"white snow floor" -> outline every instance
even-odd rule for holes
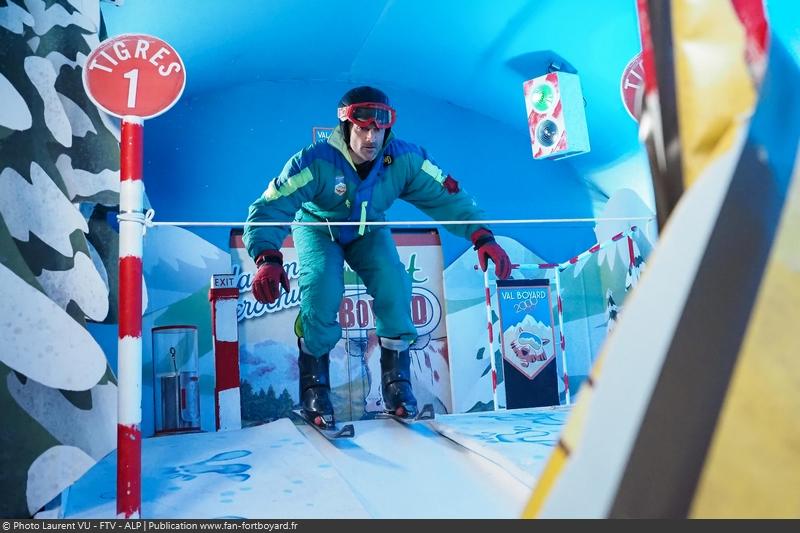
[[[286,419],[252,428],[228,432],[190,434],[144,439],[142,450],[142,518],[518,518],[555,443],[570,408],[557,407],[437,416],[436,421],[407,426],[389,419],[356,421],[354,439],[329,442],[310,427],[296,425]],[[63,518],[113,518],[116,514],[115,494],[116,454],[112,452],[70,488],[61,505]]]
[[[556,407],[521,409],[478,413],[458,414],[439,417],[431,423],[436,431],[470,450],[495,463],[528,487],[530,493],[534,487],[550,453],[557,444],[561,430],[570,411],[571,406],[554,406]]]

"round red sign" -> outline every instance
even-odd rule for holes
[[[627,111],[631,117],[638,121],[641,111],[642,100],[645,87],[643,62],[642,53],[640,52],[633,57],[626,66],[622,75],[620,88],[622,100]]]
[[[169,109],[181,97],[186,81],[184,65],[179,55],[169,44],[155,37],[138,34],[128,34],[115,37],[102,42],[87,58],[83,71],[84,88],[93,102],[107,113],[118,117],[133,116],[145,119],[157,116]]]

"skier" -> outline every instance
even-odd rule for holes
[[[437,220],[483,220],[484,214],[453,177],[443,172],[423,148],[396,138],[391,131],[397,115],[385,94],[376,88],[361,85],[346,92],[338,104],[339,124],[327,140],[308,146],[289,159],[280,175],[272,180],[263,194],[250,205],[247,222],[289,221],[308,222],[359,221],[359,226],[291,226],[300,265],[299,282],[302,298],[297,323],[300,403],[303,414],[321,429],[336,426],[330,395],[329,354],[342,335],[337,316],[343,294],[343,261],[359,275],[373,301],[381,353],[381,387],[385,411],[400,417],[415,417],[418,409],[411,385],[409,346],[418,336],[410,315],[411,281],[399,257],[390,232],[387,226],[365,226],[364,221],[385,221],[385,212],[397,198],[403,198]],[[290,290],[279,249],[288,231],[284,227],[246,225],[243,237],[247,250],[258,267],[251,287],[256,300],[271,304],[280,296],[280,288]],[[506,279],[511,273],[511,262],[485,223],[446,226],[451,233],[471,239],[484,272],[492,259],[498,279]]]

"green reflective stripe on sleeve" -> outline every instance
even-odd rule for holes
[[[446,177],[440,168],[432,163],[431,161],[426,159],[423,163],[421,169],[427,173],[437,181],[441,184]]]
[[[307,168],[305,168],[298,173],[290,177],[283,182],[280,188],[276,187],[275,184],[277,180],[272,180],[267,189],[263,194],[264,199],[267,201],[272,201],[284,196],[288,196],[314,179],[311,171]]]
[[[280,197],[280,193],[278,191],[275,186],[275,180],[271,180],[268,187],[263,193],[263,197],[267,202],[272,201]]]
[[[363,237],[365,230],[365,224],[367,216],[367,206],[368,202],[363,200],[361,204],[361,208],[360,223],[358,229],[358,234]]]

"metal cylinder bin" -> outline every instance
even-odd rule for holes
[[[197,327],[190,325],[173,325],[152,328],[152,335],[155,421],[155,434],[195,431],[200,431],[200,402]]]

